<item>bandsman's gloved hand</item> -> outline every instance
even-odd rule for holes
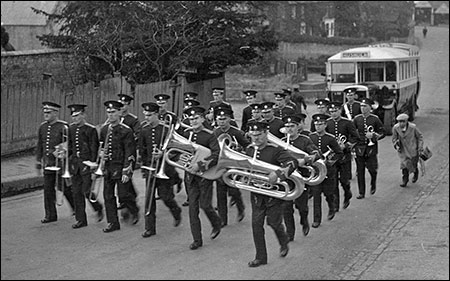
[[[306,155],[304,159],[305,160],[305,164],[308,165],[312,165],[314,158],[313,156],[307,155]]]
[[[156,159],[160,159],[163,155],[163,151],[159,150],[158,150],[154,152],[153,151],[152,156]]]
[[[277,182],[278,178],[278,176],[276,172],[273,171],[269,173],[268,178],[269,184],[275,184]]]

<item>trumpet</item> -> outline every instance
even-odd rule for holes
[[[256,159],[257,148],[255,146],[255,155],[252,157],[245,155],[231,149],[223,141],[219,143],[221,150],[216,168],[222,174],[222,178],[227,185],[252,192],[284,200],[293,200],[299,197],[304,190],[305,183],[301,175],[296,170],[287,178],[294,183],[293,188],[286,182],[278,180],[275,184],[269,184],[268,174],[279,169],[281,167],[262,161]]]
[[[369,125],[367,128],[367,132],[372,133],[374,132],[374,129],[372,125]],[[369,141],[368,146],[372,146],[376,144],[372,141],[372,138],[370,138]]]
[[[308,164],[300,167],[305,168],[309,171],[310,175],[308,178],[303,178],[306,184],[314,186],[320,184],[326,177],[327,173],[327,169],[324,161],[319,159],[313,162],[310,167]],[[304,159],[309,154],[302,150],[290,144],[289,145],[289,141],[290,135],[287,136],[287,141],[285,142],[280,139],[271,133],[269,131],[268,136],[269,142],[281,147],[290,152],[292,156],[293,156],[297,159]]]

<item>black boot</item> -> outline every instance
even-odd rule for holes
[[[412,182],[413,183],[417,182],[419,174],[419,173],[417,169],[416,170],[413,175]]]
[[[409,180],[409,173],[407,169],[402,169],[402,183],[399,185],[402,187],[406,187],[407,184]]]

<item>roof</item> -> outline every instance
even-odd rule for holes
[[[432,5],[428,2],[430,1],[414,1],[415,8],[432,8]]]
[[[440,7],[435,10],[435,14],[449,14],[449,8],[444,2]]]
[[[412,45],[404,44],[394,44],[388,43],[386,44],[370,45],[370,46],[354,48],[343,51],[336,54],[330,57],[327,61],[355,61],[356,58],[360,61],[367,61],[376,59],[379,60],[387,60],[405,58],[409,58],[411,53],[419,56],[419,51],[418,47]]]
[[[2,25],[34,25],[38,26],[40,25],[44,26],[47,25],[47,18],[43,15],[39,15],[34,12],[31,7],[51,13],[55,10],[57,6],[59,1],[1,1],[1,19]]]

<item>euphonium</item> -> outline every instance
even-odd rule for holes
[[[167,141],[166,151],[162,159],[168,164],[181,169],[188,171],[191,163],[196,163],[203,160],[211,155],[211,150],[203,146],[192,142],[184,137],[180,135],[175,131],[172,125],[169,133],[169,137]],[[197,172],[196,175],[203,176],[203,172]],[[176,161],[171,160],[170,157],[174,158],[173,157],[175,153]]]
[[[303,178],[306,184],[314,186],[320,184],[326,177],[327,173],[327,169],[324,160],[317,160],[312,163],[310,167],[309,165],[299,166],[302,168],[307,168],[311,175],[307,178]],[[268,137],[268,141],[287,150],[297,159],[302,159],[309,155],[305,152],[300,149],[295,147],[287,142],[285,142],[269,132]]]
[[[304,181],[300,174],[296,171],[291,174],[288,179],[294,183],[294,187],[291,189],[287,182],[278,181],[273,185],[269,183],[268,176],[270,172],[280,169],[281,167],[258,160],[233,150],[226,145],[223,140],[220,144],[221,150],[216,168],[219,171],[223,173],[222,178],[227,185],[276,198],[284,200],[293,200],[299,197],[304,190]]]

